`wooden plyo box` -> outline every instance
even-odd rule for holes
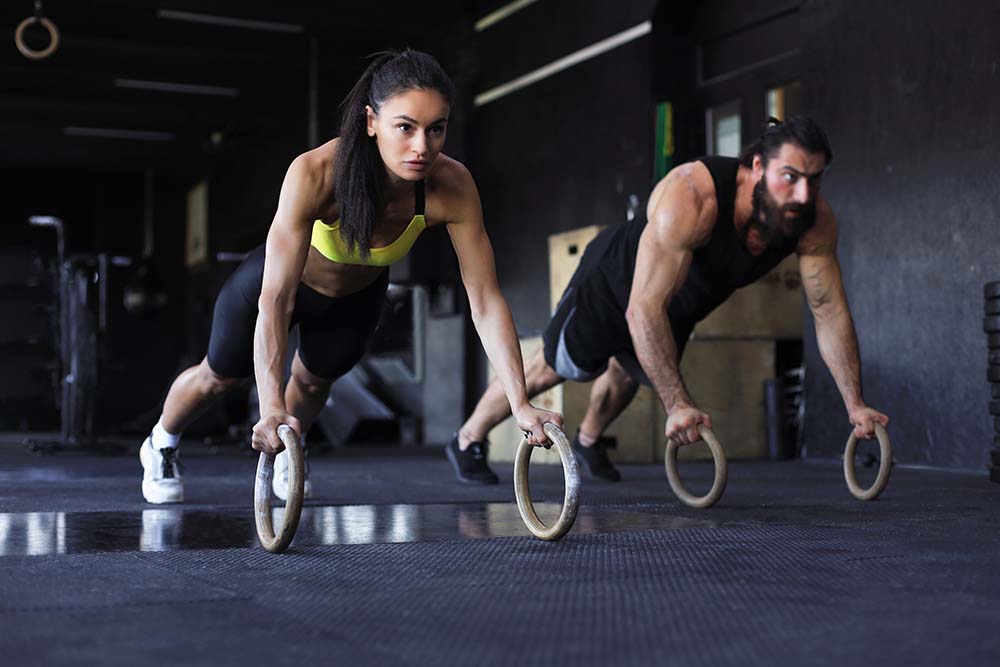
[[[745,338],[798,339],[802,337],[803,327],[803,305],[800,274],[797,257],[792,254],[755,283],[738,290],[724,303],[695,326],[694,333],[695,338]]]
[[[681,365],[681,372],[690,393],[697,406],[711,416],[714,431],[730,459],[758,459],[767,457],[767,444],[764,420],[764,405],[763,382],[775,376],[775,343],[769,339],[725,340],[704,340],[693,338],[688,343]],[[704,459],[712,457],[706,444],[700,443],[694,446],[679,448],[679,460]],[[659,436],[661,444],[656,447],[657,460],[664,460],[665,439],[661,425]],[[658,423],[665,424],[666,414],[661,404],[657,401]]]
[[[580,261],[586,246],[605,226],[601,225],[592,225],[586,227],[551,235],[548,240],[549,262],[550,313],[555,311],[557,305]]]

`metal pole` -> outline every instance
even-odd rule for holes
[[[309,101],[308,134],[308,150],[317,146],[319,142],[318,135],[318,67],[319,39],[315,36],[311,36],[309,46],[309,78],[308,89]]]

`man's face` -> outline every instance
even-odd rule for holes
[[[826,161],[823,153],[810,153],[794,143],[785,143],[771,159],[765,167],[759,155],[754,158],[753,167],[754,176],[759,179],[753,190],[753,211],[746,231],[755,228],[769,245],[780,245],[785,239],[801,237],[815,222],[815,205]]]

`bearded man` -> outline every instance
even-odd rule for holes
[[[858,437],[872,437],[875,421],[886,427],[889,417],[867,406],[863,399],[858,345],[836,255],[837,223],[830,206],[819,194],[822,176],[833,157],[825,132],[812,120],[798,115],[783,122],[772,119],[761,137],[738,158],[706,157],[675,167],[655,187],[648,201],[646,219],[606,228],[590,242],[544,334],[544,347],[526,366],[527,390],[533,396],[565,380],[594,381],[589,406],[572,446],[590,477],[618,482],[620,475],[608,458],[601,433],[629,403],[641,382],[654,388],[667,413],[665,436],[684,445],[698,441],[697,425],[711,426],[711,416],[696,407],[679,373],[680,358],[693,328],[737,289],[758,280],[793,252],[797,253],[803,286],[815,321],[820,352],[836,382]],[[497,479],[486,463],[486,433],[510,414],[501,384],[494,380],[448,447],[448,453],[461,482],[490,483]]]

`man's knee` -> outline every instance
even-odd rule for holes
[[[531,358],[526,365],[526,381],[531,385],[545,385],[547,388],[565,380],[558,372],[549,365],[545,357],[543,349],[539,349]]]
[[[614,357],[609,362],[607,370],[604,375],[612,386],[622,391],[634,391],[638,388],[638,383]]]

